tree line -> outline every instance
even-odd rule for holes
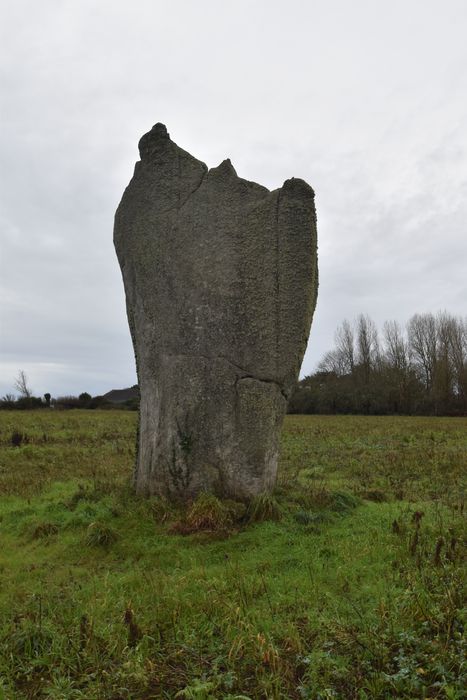
[[[452,415],[467,415],[467,319],[444,312],[435,315],[431,313],[413,315],[404,328],[394,320],[384,322],[381,334],[372,319],[367,315],[362,314],[352,322],[344,320],[335,332],[335,346],[323,356],[315,372],[301,380],[289,402],[288,413],[322,413]],[[65,408],[117,408],[138,409],[138,399],[133,398],[121,404],[110,403],[102,396],[92,397],[87,391],[77,396],[65,396],[54,398],[47,392],[42,398],[33,395],[24,372],[20,371],[14,383],[19,396],[7,395],[0,399],[0,409]]]
[[[104,396],[92,396],[87,392],[80,393],[79,396],[68,395],[53,397],[48,391],[42,396],[35,396],[30,386],[27,375],[24,370],[20,370],[14,381],[14,387],[17,394],[7,394],[0,398],[0,410],[62,409],[121,409],[138,410],[139,404],[138,400],[134,398],[119,403],[111,402]]]
[[[54,408],[55,409],[65,409],[80,408],[84,409],[107,408],[114,408],[115,406],[106,401],[103,396],[97,396],[93,397],[85,391],[78,396],[64,396],[52,397],[50,393],[46,392],[42,397],[31,394],[15,396],[14,394],[7,394],[0,398],[0,410],[25,410]]]
[[[427,415],[467,415],[467,318],[457,317],[443,311],[435,315],[431,313],[415,314],[404,327],[395,321],[385,321],[381,334],[372,319],[367,315],[362,314],[352,322],[345,319],[336,330],[334,348],[325,354],[314,373],[300,381],[289,403],[289,413],[414,414]]]

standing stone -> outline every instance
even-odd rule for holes
[[[204,490],[240,499],[272,490],[278,465],[279,435],[288,399],[296,382],[305,350],[317,294],[317,263],[316,220],[313,189],[301,179],[290,179],[275,191],[238,177],[229,159],[211,169],[172,142],[164,125],[157,124],[139,140],[140,158],[115,215],[114,241],[123,276],[129,322],[135,353],[141,398],[135,482],[137,493],[189,498]]]

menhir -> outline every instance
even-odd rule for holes
[[[140,158],[115,215],[114,241],[123,276],[129,323],[134,347],[141,398],[135,485],[138,493],[190,498],[203,490],[235,498],[247,498],[273,489],[278,461],[280,431],[288,399],[298,377],[316,301],[318,287],[316,225],[313,189],[301,179],[291,179],[275,191],[238,177],[229,159],[211,169],[172,142],[164,125],[157,124],[139,140]]]

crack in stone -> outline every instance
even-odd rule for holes
[[[273,379],[254,375],[248,370],[234,363],[224,356],[211,356],[202,354],[176,353],[164,353],[166,357],[185,357],[197,359],[200,358],[210,361],[217,360],[223,361],[231,366],[237,371],[242,373],[242,376],[236,378],[235,387],[237,386],[238,382],[244,379],[251,379],[263,383],[276,385],[284,398],[288,403],[289,397],[287,393],[278,381]]]
[[[199,190],[206,178],[209,173],[209,171],[206,165],[205,166],[205,170],[199,183],[195,189],[190,192],[183,203],[179,204],[177,208],[179,212],[189,201],[195,193]]]
[[[285,399],[287,403],[289,398],[286,392],[278,382],[274,380],[257,377],[253,375],[247,375],[238,378],[235,384],[237,387],[238,382],[244,379],[252,379],[258,382],[268,384],[274,384],[279,390],[284,399]]]
[[[275,231],[275,301],[276,299],[275,305],[276,323],[275,327],[276,333],[275,344],[276,342],[276,372],[277,370],[277,359],[279,356],[280,338],[281,330],[281,298],[280,275],[280,228],[279,224],[281,200],[281,190],[278,191],[276,204]]]

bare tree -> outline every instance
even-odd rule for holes
[[[32,391],[28,384],[28,379],[26,374],[24,370],[19,370],[18,374],[14,382],[14,387],[19,393],[21,397],[26,398],[30,398],[32,395]]]
[[[348,320],[344,320],[341,326],[338,327],[335,336],[335,340],[337,348],[337,351],[341,357],[341,361],[344,369],[344,373],[352,374],[355,363],[355,349],[354,332],[351,325]]]
[[[399,371],[406,371],[409,364],[409,350],[408,345],[404,337],[402,329],[396,320],[384,322],[383,332],[385,356],[385,360],[390,367]]]
[[[357,357],[359,366],[362,368],[365,381],[368,384],[371,372],[377,365],[379,361],[379,351],[378,332],[374,321],[367,315],[361,314],[357,320],[357,337],[356,341],[357,347]]]
[[[455,394],[461,398],[465,404],[467,400],[467,317],[463,319],[460,317],[450,317],[449,338],[449,346],[450,361],[452,366],[454,387],[453,388]]]
[[[436,363],[434,379],[434,393],[435,405],[438,406],[438,401],[446,409],[453,395],[454,374],[452,362],[451,340],[456,319],[445,311],[438,313],[436,318],[437,348]]]
[[[427,314],[415,314],[410,320],[407,327],[408,333],[409,343],[415,365],[423,380],[427,393],[431,392],[433,385],[437,359],[438,341],[436,324],[436,320],[432,313]]]
[[[326,353],[318,365],[318,372],[331,373],[341,376],[345,374],[345,364],[342,355],[337,349],[326,352]]]
[[[396,320],[384,322],[383,331],[384,353],[383,360],[386,380],[392,389],[390,393],[395,412],[398,412],[403,406],[407,408],[409,404],[409,387],[411,370],[409,346],[404,336],[403,330]]]

